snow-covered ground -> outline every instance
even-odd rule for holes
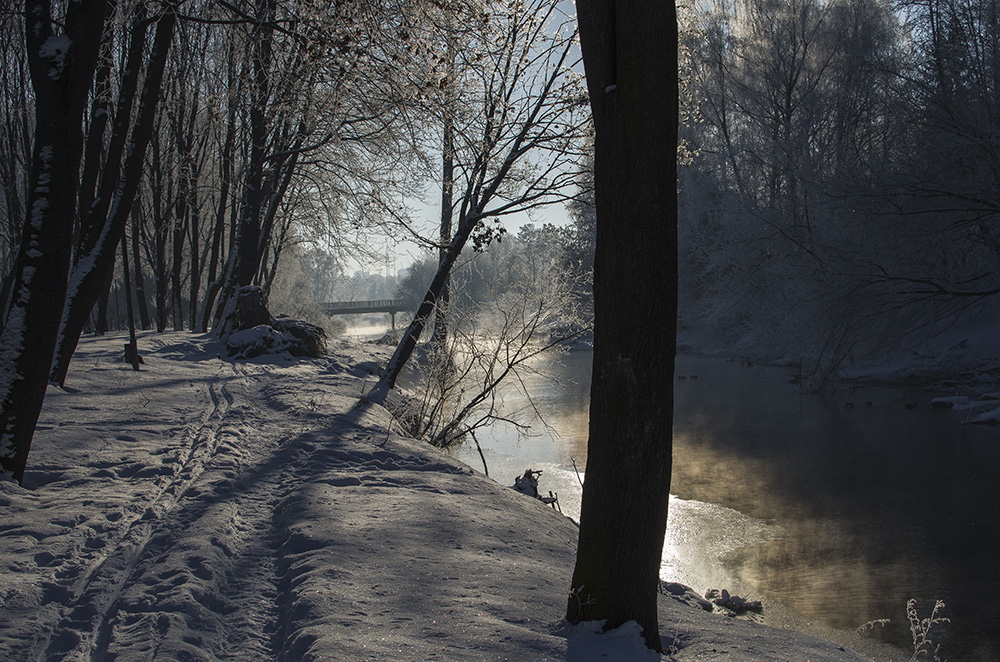
[[[358,403],[388,349],[336,340],[330,358],[305,361],[276,356],[236,363],[219,358],[223,347],[208,337],[176,333],[140,337],[143,371],[135,374],[122,362],[122,336],[82,340],[64,390],[50,389],[32,449],[24,487],[0,483],[0,660],[283,660],[644,660],[657,658],[641,647],[634,627],[599,636],[589,627],[569,628],[562,620],[574,556],[576,526],[540,502],[494,482],[431,447],[396,434],[386,410]],[[661,638],[675,660],[746,660],[845,661],[865,658],[821,639],[706,612],[676,597],[661,596]]]

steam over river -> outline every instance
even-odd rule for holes
[[[909,650],[910,634],[905,612],[906,600],[915,598],[924,617],[936,598],[945,601],[952,622],[941,650],[942,658],[960,662],[1000,660],[1000,545],[1000,435],[996,430],[961,425],[957,413],[930,408],[931,392],[906,393],[889,389],[859,389],[828,396],[802,395],[789,382],[790,368],[741,367],[740,362],[681,356],[676,367],[673,492],[662,577],[692,585],[698,592],[721,587],[765,601],[765,621],[808,629],[814,624],[852,631],[869,620],[890,618],[889,626],[875,628],[874,634]],[[529,383],[532,399],[548,425],[532,424],[537,436],[518,441],[515,430],[499,426],[479,434],[492,477],[506,485],[527,468],[543,469],[540,490],[557,492],[564,512],[578,517],[580,486],[572,463],[584,471],[586,450],[591,352],[579,351],[550,360],[542,366],[552,379],[533,378]],[[483,468],[474,445],[454,451],[473,467]],[[507,394],[507,405],[527,404],[515,394]]]

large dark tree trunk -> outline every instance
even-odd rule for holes
[[[0,338],[0,474],[22,481],[32,438],[44,397],[66,292],[75,209],[77,201],[83,146],[83,115],[94,76],[105,18],[109,8],[108,0],[84,0],[68,3],[64,20],[65,34],[55,35],[49,0],[24,0],[26,48],[36,100],[35,136],[25,222],[17,258],[15,276]]]
[[[595,261],[595,345],[588,452],[577,558],[566,617],[572,622],[604,620],[606,630],[632,620],[639,622],[648,647],[661,651],[657,617],[658,580],[666,524],[671,469],[673,378],[677,310],[676,155],[677,133],[677,29],[674,3],[660,0],[577,0],[582,48],[595,125],[595,191],[597,214],[597,239]]]
[[[52,369],[52,379],[60,384],[64,384],[70,361],[88,316],[105,288],[105,284],[113,272],[117,247],[122,238],[141,179],[146,149],[152,135],[155,113],[166,61],[176,19],[176,13],[166,12],[158,19],[157,26],[131,139],[119,178],[118,169],[111,166],[115,181],[107,185],[102,181],[101,190],[113,191],[113,197],[103,218],[92,218],[86,229],[93,237],[80,245],[86,251],[72,271],[66,299],[56,356]]]

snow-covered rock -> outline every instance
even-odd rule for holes
[[[246,329],[232,332],[226,339],[227,352],[230,357],[237,359],[247,359],[265,355],[287,353],[296,357],[311,357],[316,358],[327,355],[326,334],[322,328],[304,321],[285,318],[276,318],[268,324],[263,324]]]
[[[970,423],[979,424],[985,424],[994,425],[1000,423],[1000,406],[996,406],[994,402],[994,407],[986,408],[972,416],[969,420]]]
[[[761,601],[757,600],[749,600],[740,596],[730,594],[727,589],[718,590],[716,589],[710,589],[706,594],[706,600],[708,600],[713,604],[738,615],[748,612],[763,613],[763,605]]]
[[[937,397],[932,399],[931,402],[932,406],[938,408],[952,408],[958,405],[964,405],[969,402],[969,398],[966,396],[952,396],[948,397]]]
[[[686,585],[675,582],[661,582],[660,590],[663,594],[667,595],[685,605],[702,609],[709,612],[713,611],[713,603],[702,597],[693,589]]]

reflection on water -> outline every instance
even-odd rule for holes
[[[734,577],[728,567],[733,550],[742,549],[749,545],[763,544],[781,533],[776,527],[727,507],[701,501],[686,500],[671,496],[668,518],[668,529],[665,541],[660,575],[663,580],[683,583],[695,587],[703,594],[708,588],[727,589],[737,594],[746,596],[751,588]]]
[[[936,598],[946,601],[953,624],[941,652],[946,659],[975,661],[1000,659],[1000,636],[993,624],[1000,621],[1000,603],[991,598],[1000,587],[1000,570],[995,558],[1000,536],[1000,509],[996,504],[995,487],[1000,481],[1000,438],[994,430],[960,425],[952,412],[929,409],[930,393],[904,393],[887,389],[857,389],[832,396],[800,395],[789,382],[790,369],[747,367],[717,359],[678,357],[675,402],[674,465],[669,530],[664,553],[663,577],[688,583],[700,591],[723,587],[752,593],[788,609],[799,619],[851,630],[872,619],[891,618],[893,622],[877,635],[903,646],[911,640],[904,610],[907,599],[916,598],[926,611]],[[538,436],[520,440],[513,429],[496,428],[491,435],[480,434],[492,478],[506,485],[527,468],[542,469],[541,489],[557,492],[565,513],[577,516],[580,486],[573,462],[582,471],[585,466],[591,353],[575,352],[545,366],[549,377],[535,376],[528,386],[547,425],[534,424]],[[456,451],[472,466],[482,466],[474,448]],[[903,406],[918,401],[916,410]]]

